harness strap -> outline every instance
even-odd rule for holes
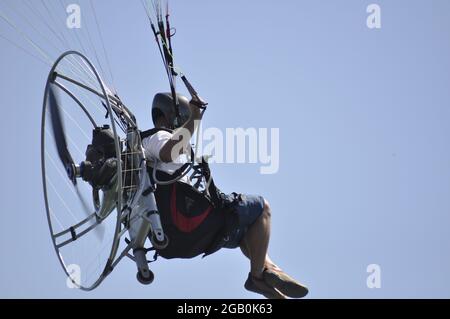
[[[194,166],[194,171],[190,179],[197,179],[196,183],[193,186],[198,189],[201,184],[202,178],[204,177],[207,183],[207,189],[204,191],[207,191],[214,206],[217,208],[223,207],[223,201],[220,190],[216,186],[212,177],[209,165],[206,159],[202,157],[202,160],[199,164]],[[179,176],[192,164],[186,163],[174,172],[171,174],[158,170],[156,172],[158,180],[163,181],[168,181],[172,179],[177,176]],[[172,130],[163,128],[154,128],[140,133],[142,140],[151,136],[155,134],[160,131],[163,131],[171,133],[173,132]],[[153,179],[153,170],[156,169],[152,167],[148,167],[150,174],[150,178],[153,184],[157,183]],[[191,159],[194,160],[195,153],[191,148]]]

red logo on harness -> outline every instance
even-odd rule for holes
[[[172,220],[175,226],[181,231],[187,233],[193,232],[196,228],[200,226],[212,210],[212,207],[210,206],[201,214],[197,216],[191,217],[187,217],[177,210],[176,184],[174,184],[172,189],[171,200],[171,212]]]

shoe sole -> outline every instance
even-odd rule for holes
[[[309,292],[308,288],[301,285],[292,281],[284,280],[274,273],[270,272],[264,272],[264,278],[267,283],[277,289],[282,293],[289,297],[294,298],[304,298]]]
[[[259,289],[247,281],[246,282],[244,286],[246,290],[262,295],[268,299],[286,299],[281,293],[278,295],[277,296],[276,292],[272,293],[265,291]],[[272,287],[272,289],[276,289],[274,288]]]

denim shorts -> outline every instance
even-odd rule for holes
[[[239,197],[234,206],[234,211],[233,212],[235,221],[232,225],[228,230],[223,240],[222,248],[228,248],[233,249],[239,247],[242,240],[246,234],[248,230],[256,221],[262,214],[264,209],[264,198],[260,196],[242,194],[237,196]]]

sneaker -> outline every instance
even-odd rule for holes
[[[263,274],[264,279],[266,283],[275,288],[287,296],[293,298],[301,298],[305,297],[308,293],[308,288],[286,274],[282,271],[272,270],[266,269]]]
[[[275,288],[272,287],[267,284],[264,279],[259,279],[249,274],[244,286],[246,290],[260,294],[269,299],[286,299],[286,297]]]

